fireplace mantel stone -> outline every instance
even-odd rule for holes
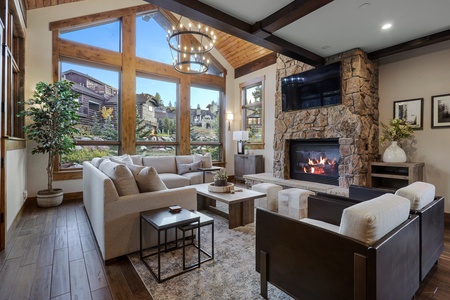
[[[275,120],[273,177],[281,179],[290,179],[289,170],[289,140],[294,139],[333,138],[339,138],[341,159],[339,170],[339,186],[345,188],[352,184],[359,185],[366,185],[367,169],[370,161],[375,161],[379,152],[378,129],[379,112],[378,107],[379,100],[378,91],[378,64],[368,59],[366,53],[358,48],[326,59],[326,64],[342,61],[342,104],[333,106],[302,110],[282,112],[281,87],[281,78],[314,68],[308,65],[279,54],[277,60],[277,88],[275,98]]]

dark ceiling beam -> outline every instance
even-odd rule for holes
[[[261,21],[253,25],[253,30],[258,29],[270,34],[307,15],[312,12],[333,1],[334,0],[295,0],[289,4],[267,17]]]
[[[268,66],[275,64],[277,59],[277,54],[273,52],[254,61],[248,63],[242,66],[235,68],[235,79],[251,73]]]
[[[316,54],[295,45],[275,36],[270,35],[266,38],[259,37],[258,35],[253,34],[252,25],[212,7],[199,1],[185,0],[145,0],[145,1],[176,13],[193,20],[197,21],[221,31],[263,47],[292,58],[314,66],[319,66],[324,64],[324,58]]]
[[[430,35],[392,46],[369,53],[368,54],[369,59],[373,60],[381,58],[402,52],[411,50],[450,40],[450,30],[446,30],[441,32]]]

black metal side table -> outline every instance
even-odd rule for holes
[[[186,259],[185,258],[185,247],[192,245],[198,249],[205,254],[208,258],[203,259],[200,263],[203,263],[210,260],[214,259],[214,219],[201,213],[197,211],[192,211],[196,214],[200,216],[200,228],[206,226],[211,225],[211,252],[209,253],[204,249],[200,247],[200,244],[196,245],[193,238],[190,243],[186,245],[186,232],[190,230],[191,232],[191,236],[194,237],[194,229],[197,229],[197,225],[195,222],[187,225],[183,225],[176,227],[183,232],[182,242],[183,244],[183,269],[188,269],[193,267],[197,265],[196,263],[186,267],[185,264]],[[197,231],[197,235],[200,240],[200,231]]]
[[[209,171],[217,171],[221,169],[220,167],[212,167],[208,168],[197,168],[198,171],[202,171],[203,173],[203,183],[205,183],[205,173]]]
[[[145,211],[140,213],[140,259],[155,278],[160,283],[196,268],[200,267],[201,259],[200,236],[198,236],[198,263],[186,268],[179,272],[165,278],[161,278],[161,232],[165,231],[164,245],[165,252],[177,249],[178,238],[177,237],[177,227],[193,224],[200,233],[200,216],[186,209],[182,209],[179,213],[170,213],[168,206],[167,208]],[[143,232],[142,227],[144,221],[156,230],[158,235],[157,252],[144,256],[143,255]],[[176,246],[169,249],[167,249],[167,229],[175,229],[175,240]],[[149,257],[157,254],[157,275],[145,260],[145,258]],[[185,255],[184,243],[183,245],[183,262],[184,264]]]

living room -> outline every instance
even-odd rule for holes
[[[423,129],[414,131],[415,142],[407,153],[409,161],[425,163],[424,181],[432,183],[436,186],[436,193],[450,199],[450,190],[447,181],[450,176],[450,167],[445,149],[448,143],[444,138],[449,128],[432,128],[432,96],[449,94],[448,84],[450,77],[447,71],[450,66],[450,42],[443,40],[438,43],[388,56],[379,60],[378,75],[379,121],[387,124],[392,117],[394,101],[423,98]],[[92,14],[118,10],[149,3],[137,0],[129,1],[85,0],[36,9],[27,10],[27,22],[25,52],[25,84],[23,88],[26,100],[31,97],[36,83],[40,81],[51,82],[54,77],[52,39],[52,32],[49,28],[50,23]],[[220,165],[226,167],[228,174],[234,175],[234,154],[236,154],[236,145],[231,132],[241,130],[241,85],[257,78],[264,78],[264,146],[251,149],[251,153],[263,155],[265,172],[271,172],[274,168],[274,137],[277,132],[275,115],[276,95],[280,86],[277,75],[281,62],[279,57],[277,62],[241,77],[235,78],[235,69],[215,50],[212,55],[227,69],[224,113],[232,113],[234,117],[230,122],[231,131],[224,130],[223,150],[225,155]],[[5,158],[4,178],[5,182],[6,233],[23,207],[25,192],[27,197],[36,197],[36,192],[46,186],[46,177],[41,175],[45,171],[46,159],[42,155],[31,155],[31,146],[28,142],[26,148],[10,148],[2,153]],[[64,189],[66,193],[76,195],[82,191],[82,179],[56,180],[55,185]],[[450,212],[449,200],[445,200],[446,221]],[[223,126],[228,128],[228,122],[223,114]],[[450,29],[447,23],[440,31]],[[384,149],[381,145],[378,152],[382,154]],[[185,155],[189,149],[184,148]]]

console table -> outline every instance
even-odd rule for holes
[[[423,174],[424,162],[395,163],[377,162],[370,162],[368,173],[368,179],[367,186],[391,190],[396,190],[406,186],[416,181],[423,181]]]
[[[244,181],[244,175],[262,173],[264,172],[264,162],[263,155],[248,155],[234,154],[234,169],[235,171],[234,178],[240,180]]]

